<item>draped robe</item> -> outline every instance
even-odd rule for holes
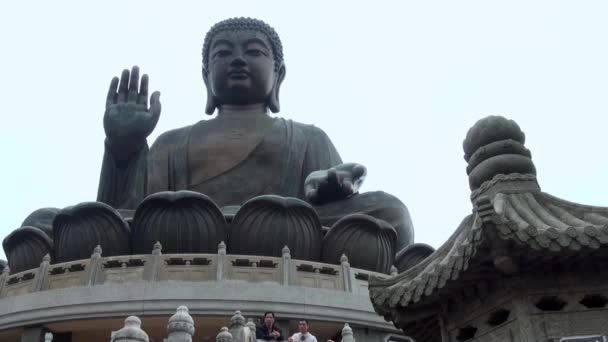
[[[193,190],[209,196],[221,207],[231,205],[241,205],[246,201],[258,195],[269,194],[304,199],[304,181],[311,172],[328,169],[343,162],[329,137],[320,129],[312,125],[303,124],[281,118],[274,118],[271,126],[259,141],[227,165],[222,166],[200,182],[191,185],[191,168],[189,162],[189,146],[192,140],[193,127],[197,125],[204,131],[208,125],[205,121],[164,133],[156,141],[149,150],[146,144],[124,165],[117,165],[107,143],[101,170],[98,199],[116,208],[134,209],[146,195],[162,191]],[[413,242],[413,229],[407,208],[396,198],[383,192],[370,192],[354,196],[346,200],[315,207],[324,225],[329,226],[339,218],[352,213],[364,213],[387,221],[396,228],[398,235],[397,247],[401,248]]]

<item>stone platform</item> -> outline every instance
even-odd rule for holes
[[[201,335],[201,341],[212,340],[221,326],[226,325],[234,310],[241,310],[247,318],[258,318],[266,311],[274,311],[285,332],[293,332],[299,318],[311,319],[311,328],[318,336],[330,338],[347,322],[353,327],[359,341],[376,341],[395,336],[395,341],[403,341],[401,333],[375,313],[369,298],[367,281],[370,276],[387,278],[387,275],[351,268],[346,257],[342,258],[340,266],[292,259],[288,248],[284,249],[282,257],[227,255],[224,244],[220,244],[218,254],[162,254],[158,244],[152,254],[103,257],[100,248],[96,249],[90,259],[54,264],[46,256],[39,268],[9,275],[8,270],[0,276],[0,340],[8,342],[19,341],[25,327],[41,326],[56,333],[71,333],[71,341],[97,341],[93,336],[105,335],[100,341],[108,341],[111,331],[121,328],[124,317],[132,315],[140,316],[153,341],[157,330],[162,332],[169,316],[181,305],[187,305]]]

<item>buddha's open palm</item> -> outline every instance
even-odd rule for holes
[[[131,150],[137,146],[141,146],[147,137],[153,130],[158,122],[161,110],[161,104],[159,100],[160,94],[157,90],[150,96],[150,105],[148,108],[148,76],[144,74],[140,84],[139,75],[139,68],[135,65],[130,73],[127,69],[123,70],[120,80],[115,76],[112,80],[108,92],[104,117],[104,128],[106,136],[113,146],[116,151],[125,150]]]

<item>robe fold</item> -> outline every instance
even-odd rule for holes
[[[106,144],[97,199],[119,209],[135,209],[147,195],[162,191],[192,190],[210,196],[220,207],[231,205],[241,205],[248,200],[259,195],[270,194],[304,199],[304,181],[311,172],[330,168],[343,163],[330,139],[322,130],[312,125],[303,124],[281,118],[275,118],[271,127],[256,146],[251,146],[249,152],[235,157],[232,164],[224,165],[218,170],[214,169],[207,178],[194,184],[190,181],[189,148],[194,126],[188,126],[167,132],[158,137],[150,149],[145,144],[126,165],[116,165],[110,147]],[[408,210],[400,200],[384,192],[367,192],[342,200],[315,207],[323,225],[329,227],[338,219],[349,214],[362,213],[387,221],[397,230],[397,249],[402,248],[412,243],[414,238],[412,224]],[[203,159],[213,161],[213,155]],[[206,125],[204,120],[195,125]]]
[[[110,148],[107,143],[103,161],[98,194],[98,201],[104,202],[116,208],[134,209],[146,195],[162,191],[190,190],[200,192],[210,197],[220,206],[239,205],[256,196],[264,194],[274,194],[286,197],[304,198],[304,180],[313,171],[324,170],[343,163],[331,141],[321,129],[281,118],[276,118],[271,127],[261,141],[243,160],[236,160],[233,165],[217,175],[197,184],[191,184],[188,159],[189,144],[193,125],[166,132],[159,137],[149,150],[145,145],[126,166],[120,167],[115,164]]]

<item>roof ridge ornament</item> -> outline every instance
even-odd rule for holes
[[[469,179],[469,184],[472,191],[471,198],[474,202],[480,195],[486,195],[492,199],[496,193],[503,192],[511,193],[518,192],[541,191],[536,178],[536,169],[531,157],[531,152],[525,146],[525,135],[516,122],[500,116],[489,116],[478,121],[469,130],[463,143],[464,157],[468,164],[466,169]]]

